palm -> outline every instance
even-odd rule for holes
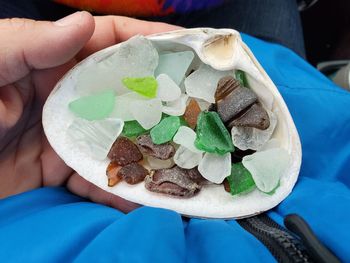
[[[93,201],[109,205],[124,211],[128,211],[136,207],[136,205],[103,191],[85,180],[65,165],[49,145],[44,134],[41,123],[42,107],[47,97],[57,81],[73,66],[79,61],[93,52],[127,39],[136,34],[147,34],[175,29],[176,27],[160,23],[151,23],[120,17],[101,17],[93,19],[88,13],[81,13],[80,22],[69,27],[58,27],[49,22],[43,23],[34,32],[26,32],[27,28],[34,25],[38,27],[35,21],[23,20],[10,20],[0,21],[0,34],[9,36],[3,44],[0,40],[0,55],[5,57],[5,62],[0,62],[0,198],[44,186],[53,186],[66,185],[69,190],[83,197],[89,198]],[[31,47],[23,47],[22,43],[29,38],[33,38],[33,34],[38,36]],[[5,50],[10,50],[10,55],[1,53],[3,45]],[[23,39],[10,39],[20,34]],[[62,38],[57,41],[57,32],[61,33]],[[47,43],[51,43],[48,50]],[[57,31],[52,33],[52,29]]]

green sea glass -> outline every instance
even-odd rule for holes
[[[151,137],[154,144],[162,144],[171,141],[182,124],[181,118],[177,116],[171,116],[164,118],[161,122],[152,128],[150,132]]]
[[[234,151],[234,147],[229,133],[219,116],[216,112],[201,112],[198,118],[196,131],[196,135],[195,146],[200,150],[211,153],[215,153],[220,155],[224,155],[226,153]]]
[[[246,77],[246,73],[245,72],[240,70],[236,70],[235,73],[235,79],[239,81],[242,86],[245,87],[249,88],[249,85]]]
[[[126,121],[128,122],[124,122],[124,127],[122,133],[123,136],[131,138],[132,137],[136,137],[145,133],[147,133],[148,130],[144,129],[137,121]]]
[[[256,187],[253,179],[252,176],[248,170],[244,167],[242,163],[235,163],[237,164],[232,164],[231,168],[231,172],[230,176],[227,177],[230,187],[230,193],[233,195],[241,194],[250,192],[251,191]]]
[[[114,108],[115,102],[115,95],[114,91],[106,91],[95,94],[89,96],[85,96],[70,102],[68,106],[70,110],[77,116],[90,121],[95,120],[100,120],[108,117]]]
[[[128,78],[128,77],[122,79],[123,84],[129,89],[139,94],[148,98],[155,98],[157,95],[157,89],[158,85],[156,79],[153,77],[133,78]]]

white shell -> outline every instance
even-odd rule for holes
[[[278,90],[248,48],[242,41],[238,32],[230,29],[220,29],[198,28],[196,29],[187,29],[154,35],[148,37],[159,51],[179,51],[194,50],[197,54],[191,67],[195,69],[200,64],[200,60],[218,70],[226,70],[241,69],[248,73],[246,78],[255,84],[250,87],[259,94],[265,89],[267,96],[261,100],[263,105],[277,114],[278,123],[272,139],[277,139],[280,143],[279,147],[284,148],[291,156],[290,166],[281,177],[280,186],[272,196],[268,195],[256,190],[247,195],[233,196],[225,192],[222,185],[207,185],[203,187],[199,194],[192,198],[184,200],[154,193],[146,190],[143,183],[135,185],[119,184],[114,187],[108,187],[105,172],[109,160],[98,161],[89,156],[77,147],[71,147],[65,143],[64,132],[75,117],[69,112],[67,104],[79,95],[74,89],[74,85],[80,72],[94,63],[115,53],[119,49],[120,44],[107,48],[96,53],[84,60],[71,70],[65,76],[56,86],[48,98],[44,107],[42,120],[45,133],[52,147],[65,162],[87,180],[107,191],[134,202],[155,207],[160,207],[174,210],[184,215],[207,218],[239,218],[251,216],[270,209],[277,205],[288,196],[296,182],[301,164],[301,147],[298,134],[290,114]]]

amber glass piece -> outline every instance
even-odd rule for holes
[[[190,128],[194,129],[196,126],[198,117],[201,111],[201,110],[196,100],[192,98],[186,108],[185,112],[183,116]]]

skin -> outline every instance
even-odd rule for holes
[[[55,22],[36,21],[24,19],[8,19],[0,20],[0,175],[0,199],[19,193],[44,186],[66,186],[71,192],[95,202],[104,204],[126,212],[133,210],[137,205],[104,191],[85,180],[68,167],[64,163],[49,145],[42,128],[41,121],[42,107],[47,97],[57,81],[72,67],[78,62],[96,51],[126,40],[132,36],[138,34],[146,35],[161,32],[174,30],[180,28],[162,23],[147,22],[129,18],[112,16],[94,17],[86,12],[78,12]]]

